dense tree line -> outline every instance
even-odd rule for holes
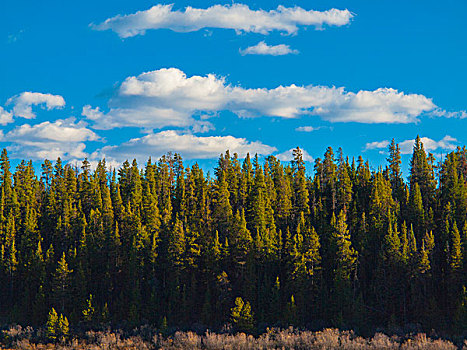
[[[402,178],[400,148],[394,141],[389,145],[388,165],[374,170],[360,156],[357,161],[344,158],[341,149],[336,155],[329,146],[322,159],[316,159],[312,177],[307,173],[300,149],[294,150],[294,161],[285,165],[270,155],[261,164],[257,156],[240,160],[236,154],[221,155],[212,177],[196,165],[185,167],[179,154],[163,156],[156,164],[149,160],[144,167],[125,161],[119,170],[109,171],[103,159],[93,170],[86,159],[79,168],[60,162],[43,161],[41,175],[36,174],[32,162],[22,161],[12,174],[6,150],[0,156],[0,317],[3,322],[45,325],[51,309],[71,325],[109,323],[136,325],[149,323],[183,327],[198,323],[217,328],[230,321],[249,329],[261,324],[308,326],[330,325],[355,327],[418,324],[425,328],[461,332],[467,325],[467,150],[458,148],[437,165],[417,136],[410,163],[410,175],[407,182]]]

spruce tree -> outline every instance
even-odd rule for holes
[[[60,340],[61,342],[65,342],[67,339],[69,335],[69,322],[66,316],[63,316],[61,313],[58,321],[58,325],[57,327],[58,332],[57,332],[60,336]]]
[[[62,256],[59,262],[55,271],[54,276],[53,290],[55,299],[60,307],[62,314],[64,311],[70,296],[70,283],[71,273],[74,271],[69,269],[65,256],[65,252],[63,252]]]
[[[55,341],[59,335],[58,331],[57,333],[59,322],[59,318],[57,313],[53,307],[48,314],[47,322],[46,326],[47,336],[50,340]]]
[[[236,330],[240,332],[252,332],[254,325],[254,319],[250,304],[247,300],[245,303],[241,297],[237,297],[235,301],[235,306],[231,310],[231,320]]]

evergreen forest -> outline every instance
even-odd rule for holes
[[[216,168],[206,174],[198,164],[185,167],[179,154],[167,154],[155,162],[149,159],[145,165],[126,161],[117,169],[110,169],[102,159],[94,168],[87,159],[79,166],[44,160],[39,173],[31,161],[21,161],[13,171],[5,149],[0,155],[0,323],[47,327],[50,337],[76,326],[97,327],[102,324],[133,327],[147,324],[187,330],[198,324],[217,331],[227,326],[235,330],[253,333],[271,326],[317,329],[329,326],[371,331],[378,327],[403,327],[412,324],[425,331],[435,330],[454,335],[460,335],[467,327],[467,148],[458,148],[439,160],[425,150],[418,136],[410,160],[408,177],[402,177],[400,147],[393,141],[388,147],[387,165],[374,168],[361,157],[351,159],[329,147],[322,158],[315,159],[313,169],[306,169],[300,148],[295,149],[291,163],[282,163],[272,155],[259,161],[258,156],[241,158],[228,152],[219,156]]]

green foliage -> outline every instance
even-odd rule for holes
[[[168,317],[164,316],[161,322],[159,330],[160,330],[160,333],[164,335],[167,334],[168,330],[168,325],[167,318]]]
[[[335,241],[336,249],[336,259],[335,280],[338,281],[350,281],[354,276],[356,268],[357,256],[357,252],[352,248],[351,243],[349,232],[347,228],[345,211],[341,211],[338,217],[338,219],[334,237]]]
[[[71,273],[74,271],[69,269],[68,264],[65,257],[65,252],[63,252],[62,256],[57,265],[54,275],[54,280],[53,289],[56,301],[60,304],[60,310],[63,312],[68,301],[70,296],[69,292]]]
[[[69,322],[66,316],[62,314],[58,315],[54,308],[52,308],[48,315],[46,327],[47,337],[52,341],[59,341],[63,342],[67,340],[69,336]]]
[[[295,299],[293,295],[292,295],[289,302],[287,304],[287,321],[289,325],[296,325],[297,323],[297,307],[295,303]]]
[[[231,310],[231,321],[237,331],[242,332],[252,332],[254,324],[254,319],[250,304],[247,300],[245,303],[241,297],[237,297],[235,300],[235,306]]]
[[[58,321],[57,334],[59,334],[61,342],[62,341],[63,342],[68,338],[69,334],[69,322],[67,318],[61,314]]]
[[[38,176],[31,162],[20,162],[13,173],[6,150],[0,156],[0,293],[1,317],[6,323],[28,320],[35,324],[44,324],[51,306],[59,313],[50,311],[47,324],[50,340],[66,339],[66,313],[72,322],[84,322],[92,326],[126,321],[129,326],[139,326],[143,321],[159,325],[165,316],[175,328],[199,323],[218,328],[231,321],[239,330],[253,331],[254,325],[295,324],[300,326],[319,322],[364,328],[365,319],[375,326],[401,326],[410,323],[444,331],[460,330],[465,312],[465,296],[463,289],[467,275],[467,148],[455,149],[437,166],[432,155],[425,152],[421,139],[416,138],[407,184],[402,177],[400,148],[394,141],[390,143],[386,169],[373,167],[361,157],[351,160],[339,150],[336,157],[331,147],[308,169],[301,148],[294,149],[292,163],[282,163],[272,155],[261,161],[259,157],[247,155],[243,161],[227,152],[220,157],[215,171],[206,173],[196,164],[186,168],[179,154],[166,154],[154,164],[150,158],[143,168],[135,161],[125,161],[120,168],[110,171],[105,160],[99,161],[94,170],[86,159],[81,166],[45,160]],[[235,295],[242,295],[246,302],[240,299],[231,309]]]
[[[456,271],[462,268],[462,260],[461,241],[460,234],[456,224],[454,221],[453,226],[451,231],[450,254],[450,266],[453,271]]]
[[[93,305],[93,296],[91,293],[86,301],[86,306],[83,310],[82,312],[83,320],[88,323],[90,323],[94,321],[95,313],[95,309]],[[107,312],[108,314],[108,310],[107,308]]]
[[[57,332],[59,325],[59,318],[54,308],[52,308],[49,313],[48,315],[46,327],[47,331],[47,337],[53,341],[57,340],[56,339],[59,334],[59,332]]]

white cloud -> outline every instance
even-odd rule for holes
[[[277,149],[257,141],[253,142],[248,141],[244,138],[238,138],[231,136],[212,136],[202,137],[186,133],[182,133],[172,130],[168,130],[157,133],[146,135],[140,138],[136,138],[117,146],[106,146],[92,154],[92,158],[103,158],[120,161],[127,159],[137,158],[141,161],[146,159],[150,156],[157,158],[170,151],[179,153],[186,159],[205,159],[216,158],[227,150],[238,153],[240,157],[244,157],[248,152],[252,154],[257,153],[261,155],[267,155],[276,151]]]
[[[293,148],[283,152],[276,155],[274,156],[281,161],[290,161],[294,159],[293,154],[293,152],[294,148]],[[314,161],[313,157],[309,155],[309,154],[306,150],[302,149],[301,148],[303,161],[312,162]]]
[[[12,143],[10,149],[16,153],[16,157],[22,157],[36,159],[55,159],[60,156],[64,159],[77,158],[83,158],[88,155],[84,152],[86,146],[84,141],[100,141],[99,136],[86,127],[86,123],[82,122],[75,123],[73,118],[62,120],[58,120],[54,122],[47,121],[39,124],[33,125],[25,124],[17,127],[6,134],[2,137],[2,141]]]
[[[389,141],[385,140],[381,141],[377,141],[368,143],[366,143],[365,148],[365,150],[371,150],[384,148],[388,147],[389,143]]]
[[[193,124],[191,128],[194,133],[205,133],[210,131],[215,130],[215,126],[210,122],[209,121],[201,120],[200,121],[196,120]]]
[[[467,118],[467,111],[463,110],[464,111],[456,111],[452,112],[452,111],[449,112],[445,110],[438,108],[433,111],[429,114],[435,117],[439,117],[454,118],[464,119]]]
[[[95,122],[94,128],[104,130],[122,127],[139,127],[151,129],[154,128],[162,128],[167,126],[186,127],[194,123],[190,113],[179,110],[167,108],[160,108],[147,105],[142,101],[139,103],[135,101],[134,106],[111,108],[108,114],[104,113],[98,108],[93,108],[88,105],[83,107],[82,115]],[[110,102],[116,106],[116,99]]]
[[[12,113],[5,110],[0,106],[0,125],[5,125],[13,122],[13,115]]]
[[[458,140],[448,135],[446,135],[442,140],[436,141],[430,138],[426,137],[422,137],[421,140],[423,144],[426,151],[434,151],[439,149],[452,151],[452,150],[456,149]],[[405,140],[399,144],[402,154],[411,154],[413,151],[413,147],[415,140],[411,139],[412,140]]]
[[[291,34],[298,32],[298,26],[312,26],[320,28],[324,25],[331,25],[340,26],[348,24],[353,16],[351,12],[347,10],[332,9],[325,11],[306,10],[297,6],[290,8],[280,6],[275,10],[266,11],[262,10],[252,10],[245,4],[216,5],[203,9],[188,7],[183,10],[173,10],[173,4],[167,5],[158,4],[147,10],[141,11],[127,15],[118,15],[108,19],[100,24],[90,24],[94,30],[113,30],[122,38],[132,37],[138,35],[144,35],[147,29],[169,29],[176,32],[188,32],[197,31],[204,28],[215,28],[232,29],[238,32],[249,32],[267,34],[272,31],[279,31]]]
[[[260,41],[257,45],[249,47],[243,50],[241,49],[238,51],[243,55],[268,55],[277,56],[291,54],[298,54],[300,51],[291,49],[289,45],[282,44],[274,46],[270,46],[263,41]]]
[[[56,108],[61,108],[65,106],[65,101],[63,97],[59,95],[46,94],[34,92],[24,92],[20,94],[15,96],[14,96],[7,100],[7,105],[13,104],[13,115],[21,117],[28,119],[33,119],[37,116],[32,112],[32,106],[39,105],[48,109],[49,110]]]
[[[311,132],[319,130],[323,128],[322,126],[317,127],[309,126],[300,126],[302,127],[298,127],[294,130],[301,132]]]
[[[389,88],[382,88],[372,91],[347,92],[342,88],[309,85],[305,86],[290,85],[269,89],[264,88],[250,89],[227,84],[225,78],[212,75],[187,77],[185,73],[175,68],[168,68],[149,72],[127,78],[120,86],[116,96],[109,101],[110,112],[106,113],[87,105],[83,109],[83,115],[95,122],[94,128],[101,129],[130,126],[145,128],[180,127],[187,127],[195,124],[194,116],[201,113],[209,115],[226,109],[242,117],[250,117],[269,116],[287,118],[296,118],[303,115],[318,115],[324,119],[333,122],[386,123],[410,123],[417,122],[420,115],[436,108],[431,99],[422,95],[408,94]]]
[[[454,150],[457,146],[458,140],[448,135],[445,136],[445,137],[438,141],[432,139],[427,137],[421,137],[421,142],[423,143],[425,151],[435,151],[440,149],[450,151]],[[415,141],[415,139],[409,139],[399,143],[401,154],[412,154]],[[390,141],[386,140],[378,141],[367,143],[365,147],[365,150],[383,149],[388,147]]]

